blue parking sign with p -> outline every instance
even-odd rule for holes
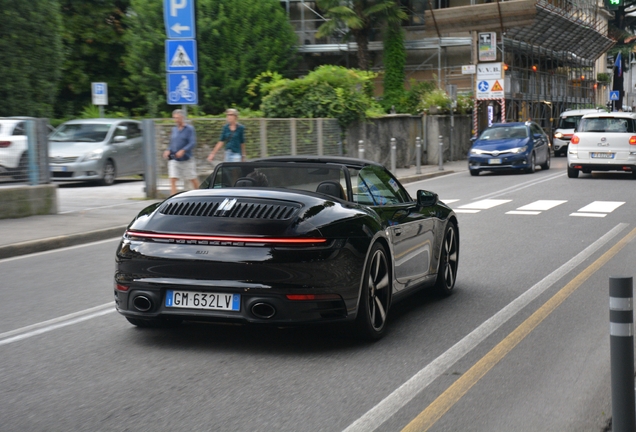
[[[167,101],[169,105],[195,105],[198,103],[197,80],[197,73],[184,72],[182,73],[169,73],[167,76],[167,92],[168,94]]]
[[[164,20],[168,39],[194,39],[196,34],[195,31],[194,6],[194,0],[164,0]]]

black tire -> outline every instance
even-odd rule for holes
[[[457,274],[459,253],[459,239],[457,227],[455,223],[449,222],[445,230],[442,243],[437,277],[434,287],[435,291],[440,295],[447,296],[451,294],[455,284]]]
[[[152,319],[142,319],[126,317],[129,322],[134,325],[141,328],[171,328],[176,327],[180,325],[182,321],[178,320]]]
[[[480,174],[478,170],[469,170],[469,171],[472,177],[473,176],[479,176],[479,174]]]
[[[535,172],[536,170],[536,157],[534,153],[534,151],[531,155],[530,161],[529,168],[526,169],[526,173],[530,174]]]
[[[568,178],[578,178],[579,174],[579,170],[574,168],[569,167],[568,166],[567,171]]]
[[[379,340],[384,334],[390,306],[392,285],[389,262],[385,248],[379,243],[375,243],[372,248],[364,270],[361,293],[355,325],[357,335],[364,340],[371,341]]]
[[[16,180],[23,181],[27,181],[29,176],[28,165],[28,154],[26,151],[21,155],[18,166],[12,176]]]
[[[542,164],[540,165],[542,170],[547,170],[550,168],[551,160],[551,156],[549,150],[548,152],[546,161]]]
[[[116,170],[113,162],[110,159],[105,162],[104,166],[102,179],[98,183],[103,186],[109,186],[114,184],[116,176]]]

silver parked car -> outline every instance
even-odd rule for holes
[[[103,185],[112,185],[116,177],[144,173],[143,144],[141,123],[133,120],[119,119],[81,119],[67,122],[59,126],[49,139],[49,161],[52,179],[57,180],[88,181],[95,181]]]

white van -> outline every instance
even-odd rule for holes
[[[576,110],[568,110],[563,112],[560,116],[558,124],[553,136],[553,142],[554,156],[557,157],[560,155],[566,156],[567,154],[568,145],[575,130],[582,116],[586,114],[604,112],[602,109],[580,109]]]

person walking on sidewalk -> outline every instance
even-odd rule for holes
[[[227,122],[223,127],[220,139],[210,154],[207,159],[210,163],[213,161],[217,153],[225,143],[225,156],[224,161],[229,162],[238,162],[245,161],[246,155],[244,133],[245,127],[241,124],[238,123],[238,111],[235,109],[226,109],[226,118]]]
[[[193,150],[196,145],[196,134],[193,126],[185,123],[185,115],[182,109],[175,109],[172,114],[175,124],[172,130],[169,148],[163,152],[163,158],[168,160],[168,174],[171,185],[171,195],[177,194],[177,181],[180,177],[184,183],[184,188],[190,180],[193,188],[198,190],[199,184],[196,172],[196,164],[193,155]]]

